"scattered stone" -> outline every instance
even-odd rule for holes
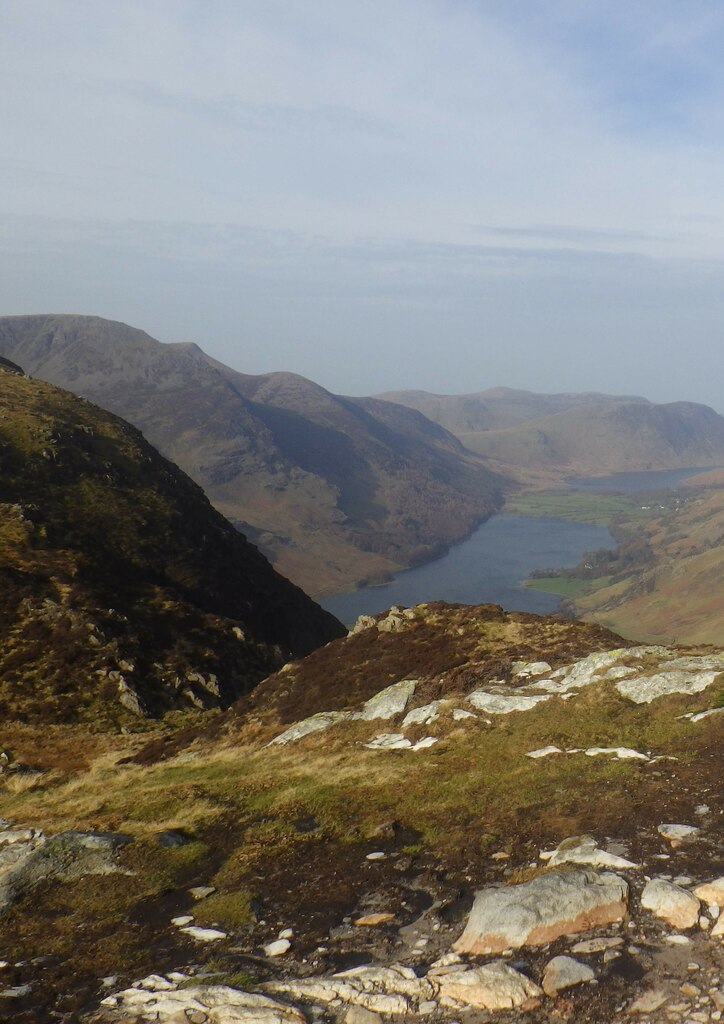
[[[724,913],[717,918],[716,922],[711,930],[710,935],[713,937],[724,937]]]
[[[627,910],[628,884],[624,879],[610,872],[601,873],[579,870],[550,871],[526,883],[500,888],[492,887],[478,892],[464,932],[452,947],[458,953],[493,954],[525,945],[541,945],[549,943],[561,936],[587,930],[622,920]]]
[[[264,946],[263,950],[266,956],[271,957],[275,957],[283,955],[291,948],[291,942],[286,938],[280,938]]]
[[[673,846],[677,846],[682,842],[686,840],[693,839],[699,835],[700,831],[698,827],[685,824],[674,824],[669,823],[658,825],[657,830],[665,839],[670,841]]]
[[[691,941],[687,936],[680,934],[672,934],[665,937],[666,942],[672,945],[690,945]]]
[[[654,1012],[664,1005],[669,1000],[669,994],[664,988],[655,988],[649,990],[638,997],[630,1004],[627,1010],[628,1014],[649,1014]]]
[[[375,927],[392,921],[395,917],[394,913],[386,912],[378,912],[364,915],[354,920],[353,923],[355,926],[366,927]]]
[[[181,927],[180,931],[199,941],[206,942],[216,941],[227,937],[226,933],[217,929],[192,926]]]
[[[183,915],[171,919],[171,924],[177,927],[181,928],[186,926],[192,923],[194,919],[194,915]]]
[[[565,863],[573,863],[595,867],[601,867],[617,869],[632,869],[640,866],[627,859],[598,848],[595,839],[589,835],[585,835],[578,837],[572,837],[563,841],[547,859],[551,867]]]
[[[713,904],[719,906],[724,906],[724,876],[710,882],[701,884],[694,888],[693,893],[699,899],[708,904]]]
[[[578,942],[571,947],[571,952],[581,954],[594,954],[604,952],[614,948],[621,947],[624,943],[624,939],[620,937],[600,937]]]
[[[549,745],[526,753],[525,756],[534,759],[538,759],[550,756],[554,754],[560,754],[564,752],[558,747],[554,745]]]
[[[294,938],[294,930],[291,928],[287,928],[280,931],[277,938],[284,940],[290,940]]]
[[[591,981],[595,978],[595,972],[587,965],[567,956],[556,956],[546,965],[542,982],[543,991],[550,996],[555,996],[560,990]]]
[[[650,910],[658,917],[677,929],[689,929],[698,923],[700,904],[698,899],[686,890],[662,878],[654,878],[646,884],[641,897],[641,906]]]
[[[193,899],[197,901],[204,899],[216,892],[216,888],[212,886],[197,886],[188,890]]]
[[[7,998],[11,999],[16,998],[22,998],[28,995],[32,992],[32,984],[25,984],[19,986],[11,987],[0,991],[0,998]]]
[[[452,711],[452,718],[456,721],[461,721],[465,719],[473,718],[474,719],[478,717],[472,712],[468,711],[464,709],[457,708]]]
[[[159,975],[150,975],[145,978],[135,982],[133,987],[153,992],[172,991],[177,987],[174,983]]]
[[[504,851],[498,851],[491,855],[491,859],[497,861],[502,861],[510,859],[510,854]]]
[[[380,861],[386,859],[387,854],[382,851],[375,851],[366,855],[366,860],[371,861]]]

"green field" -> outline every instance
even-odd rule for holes
[[[526,494],[509,498],[504,507],[503,512],[512,514],[573,520],[592,524],[608,526],[619,516],[627,519],[648,518],[652,513],[640,509],[640,498],[633,495],[577,491],[565,492],[561,491]]]
[[[565,577],[552,577],[530,578],[525,581],[525,585],[533,589],[566,597],[577,597],[588,594],[599,588],[606,586],[611,581],[611,576],[603,576],[592,579],[585,579]]]

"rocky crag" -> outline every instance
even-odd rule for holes
[[[343,633],[339,623],[273,570],[265,558],[209,504],[199,487],[153,449],[134,427],[69,393],[15,371],[0,373],[0,704],[4,719],[127,724],[168,710],[225,707],[290,656],[303,654]]]

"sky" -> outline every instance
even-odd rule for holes
[[[407,388],[457,394],[500,385],[543,391],[593,390],[642,394],[656,401],[693,400],[724,408],[724,4],[715,0],[277,0],[1,0],[0,19],[0,314],[67,312],[95,314],[139,326],[163,341],[192,341],[243,373],[294,370],[337,392],[358,395]]]

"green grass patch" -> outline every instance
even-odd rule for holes
[[[642,519],[649,518],[652,512],[640,509],[640,502],[635,496],[594,492],[572,491],[568,492],[547,492],[526,494],[509,498],[502,512],[535,517],[546,517],[576,521],[597,525],[610,526],[613,521],[622,517],[629,519]]]
[[[591,579],[584,579],[560,576],[562,577],[552,577],[530,578],[525,581],[525,585],[529,588],[566,597],[576,597],[588,594],[609,584],[612,576],[604,576]]]

